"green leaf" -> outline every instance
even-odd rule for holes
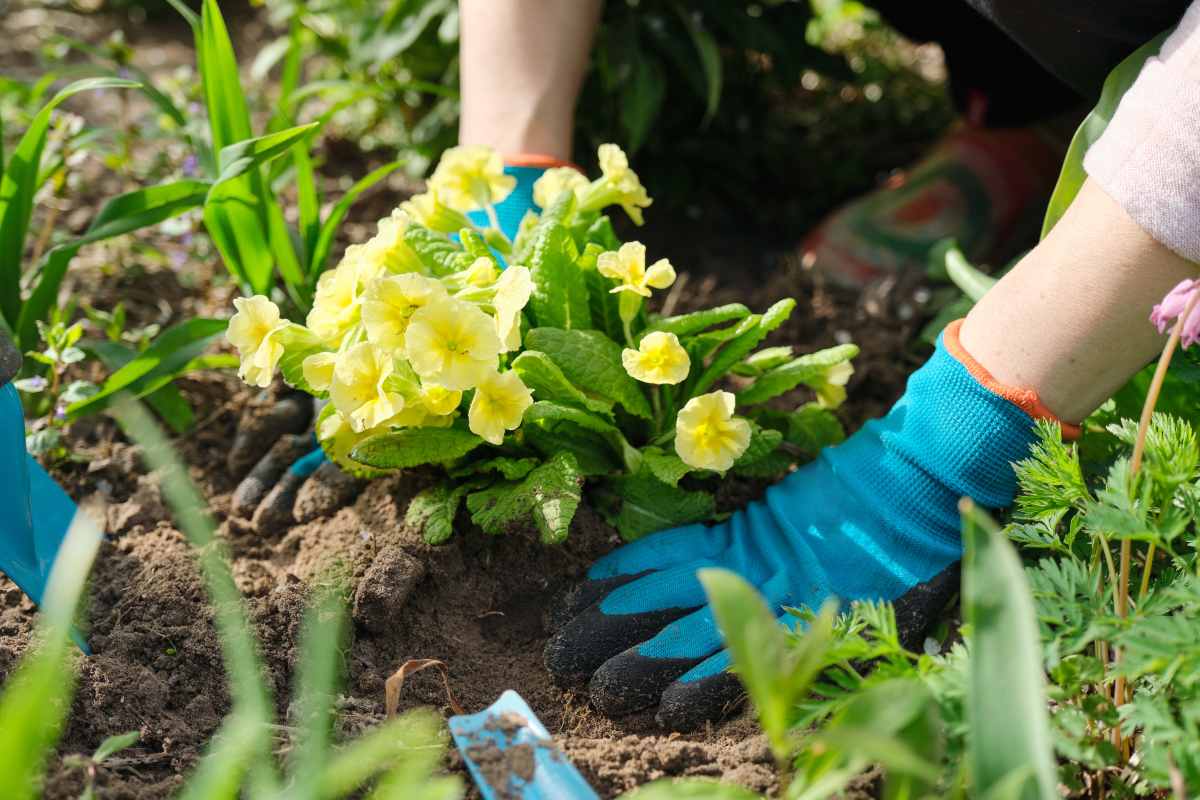
[[[467,454],[483,443],[482,439],[469,431],[459,428],[409,428],[373,435],[355,446],[350,453],[350,458],[367,466],[385,470],[405,469],[426,464],[441,464],[453,461]]]
[[[397,160],[376,169],[355,183],[332,208],[320,229],[319,235],[311,252],[308,273],[312,277],[323,271],[339,227],[350,208],[360,195],[403,165],[404,160]]]
[[[494,535],[504,534],[528,522],[532,518],[544,543],[555,544],[565,540],[569,532],[570,524],[581,500],[583,476],[573,455],[560,451],[544,464],[533,470],[521,482],[507,482],[467,495],[467,505],[474,521],[486,533]]]
[[[752,405],[764,402],[803,384],[815,387],[823,381],[831,368],[849,361],[858,354],[859,348],[851,343],[837,346],[796,358],[784,364],[768,370],[755,379],[751,384],[736,394],[738,405]]]
[[[315,334],[304,326],[289,322],[277,335],[277,340],[284,348],[284,353],[279,362],[279,369],[284,379],[289,385],[314,395],[322,395],[308,384],[303,375],[303,361],[310,356],[322,352],[329,352],[329,347]]]
[[[304,141],[319,127],[319,123],[313,122],[262,136],[238,141],[221,148],[218,157],[221,172],[213,186],[215,187],[244,175],[257,167],[283,155],[294,146],[307,146]]]
[[[666,91],[666,83],[662,69],[657,60],[650,60],[650,54],[645,54],[636,61],[635,71],[631,79],[627,81],[623,89],[619,106],[621,127],[625,132],[629,153],[636,153],[642,146],[661,107]]]
[[[139,84],[128,80],[101,77],[79,80],[63,88],[36,114],[9,157],[0,178],[0,252],[5,256],[0,261],[0,314],[11,329],[16,330],[21,309],[20,280],[25,241],[39,184],[38,178],[53,111],[67,99],[83,91],[112,88],[135,88]]]
[[[81,246],[121,235],[162,222],[201,205],[208,191],[208,184],[200,181],[183,180],[129,192],[109,200],[93,220],[84,236],[54,248],[48,253],[40,275],[29,298],[22,308],[16,328],[17,343],[23,350],[36,346],[36,323],[47,319],[50,309],[56,305],[60,286],[70,262]]]
[[[719,628],[729,649],[734,669],[747,691],[777,759],[781,762],[791,754],[792,741],[790,734],[791,715],[798,700],[805,694],[824,666],[827,652],[831,644],[836,608],[835,602],[828,602],[815,617],[803,637],[794,642],[754,588],[733,571],[706,567],[698,572]]]
[[[651,324],[642,332],[641,337],[653,331],[663,331],[676,334],[680,338],[692,335],[729,321],[740,321],[750,316],[750,310],[744,305],[735,303],[719,306],[713,308],[665,318],[651,318]]]
[[[663,778],[636,788],[620,796],[619,800],[762,800],[762,796],[736,785],[700,778]]]
[[[449,539],[453,533],[453,523],[463,496],[469,489],[469,485],[452,486],[448,483],[441,483],[423,490],[413,497],[405,514],[405,525],[412,530],[420,532],[423,538],[428,544],[435,545],[443,543]]]
[[[731,373],[746,377],[756,377],[767,371],[788,363],[792,358],[793,347],[785,345],[766,348],[753,353],[733,368]]]
[[[676,5],[676,10],[695,47],[704,77],[706,89],[705,100],[705,115],[703,125],[709,122],[716,116],[722,92],[723,73],[721,57],[716,41],[711,33],[703,26],[699,13],[692,13]]]
[[[1104,132],[1116,111],[1121,99],[1140,73],[1145,62],[1158,53],[1168,34],[1164,32],[1133,52],[1112,70],[1103,85],[1100,98],[1096,105],[1084,120],[1072,138],[1061,172],[1048,205],[1040,237],[1045,237],[1063,215],[1080,190],[1087,176],[1083,164],[1085,154]]]
[[[317,784],[317,796],[324,798],[355,796],[358,789],[383,770],[389,769],[388,777],[401,768],[418,778],[412,791],[394,796],[421,800],[444,797],[444,793],[425,794],[448,784],[457,785],[457,781],[431,778],[444,757],[445,739],[442,719],[427,710],[417,710],[372,729],[335,753]]]
[[[795,307],[795,301],[789,297],[777,302],[752,325],[746,323],[756,318],[750,317],[743,321],[744,329],[723,345],[709,364],[685,393],[686,397],[693,397],[707,392],[711,386],[751,352],[767,335],[785,322]]]
[[[746,449],[734,464],[734,468],[742,468],[764,459],[771,455],[783,440],[783,434],[779,431],[768,428],[764,428],[755,422],[751,421],[752,431],[751,439]]]
[[[966,708],[968,721],[968,762],[975,795],[984,796],[1017,769],[1031,768],[1016,797],[1026,800],[1050,800],[1058,796],[1045,690],[1041,646],[1033,600],[1020,558],[993,521],[968,501],[962,502],[964,547],[963,574],[963,620],[972,630],[969,640],[971,655]]]
[[[167,329],[158,336],[152,344],[128,363],[109,376],[98,393],[87,399],[70,405],[67,409],[68,419],[76,419],[85,414],[94,413],[107,406],[115,394],[138,385],[136,395],[158,389],[162,384],[154,385],[152,381],[159,379],[168,382],[182,371],[209,345],[214,338],[224,332],[228,324],[227,320],[201,318],[194,318]]]
[[[173,384],[168,384],[143,396],[144,401],[167,423],[174,433],[179,434],[186,432],[194,422],[194,413],[190,404]],[[116,371],[135,358],[139,352],[130,347],[116,342],[106,340],[89,343],[86,348],[89,352],[103,362],[110,371]]]
[[[468,268],[471,261],[470,257],[445,237],[420,226],[412,225],[405,231],[404,240],[414,252],[425,267],[435,276],[441,277]]]
[[[541,327],[530,330],[524,343],[528,349],[544,352],[574,386],[585,386],[594,394],[621,405],[631,414],[647,419],[653,418],[649,403],[636,381],[626,373],[621,361],[622,347],[599,331],[579,330],[565,330]]]
[[[656,477],[651,467],[644,464],[636,475],[618,477],[611,482],[621,500],[619,508],[610,520],[627,542],[654,532],[692,523],[702,522],[711,518],[716,510],[715,500],[709,492],[684,490],[663,482]]]
[[[611,412],[613,405],[612,401],[590,396],[578,388],[566,378],[561,369],[544,353],[533,350],[526,350],[515,359],[511,365],[526,386],[531,389],[537,399],[553,401],[608,416]]]
[[[679,480],[694,469],[688,465],[675,453],[667,453],[656,447],[648,447],[642,450],[642,459],[645,466],[656,479],[672,487],[677,486]]]
[[[452,477],[461,477],[492,472],[498,473],[508,480],[520,480],[542,462],[538,459],[533,457],[521,458],[496,457],[462,465],[450,472]]]
[[[565,329],[586,329],[592,326],[587,286],[585,276],[576,263],[579,257],[574,240],[564,226],[555,222],[553,213],[547,222],[540,223],[534,231],[530,267],[533,289],[528,308],[538,326]],[[564,193],[562,199],[554,204],[574,204],[574,194]],[[558,210],[552,205],[551,212]]]
[[[997,279],[984,273],[970,263],[962,251],[952,244],[944,248],[942,255],[947,276],[972,302],[978,302],[996,283]]]
[[[569,453],[575,458],[580,471],[587,476],[606,476],[622,471],[623,461],[615,454],[610,437],[562,420],[543,420],[536,423],[525,423],[521,429],[525,443],[548,459],[558,453]]]
[[[213,148],[218,151],[237,142],[250,139],[252,134],[247,102],[242,90],[236,57],[225,23],[216,0],[204,0],[202,7],[198,54],[202,83],[211,131]]]

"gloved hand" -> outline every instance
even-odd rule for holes
[[[657,720],[665,727],[682,731],[719,716],[742,695],[736,677],[725,670],[731,663],[695,572],[714,565],[735,571],[757,587],[785,621],[784,606],[817,608],[828,598],[894,600],[901,632],[910,645],[919,643],[927,627],[956,590],[961,549],[957,503],[965,495],[987,508],[1006,507],[1014,498],[1016,482],[1011,463],[1025,457],[1034,438],[1034,417],[1052,417],[1032,392],[1002,388],[960,348],[955,322],[945,333],[933,357],[910,378],[906,392],[889,413],[769,489],[765,496],[716,526],[692,525],[647,536],[600,559],[565,602],[558,620],[567,620],[546,645],[546,667],[564,683],[588,679],[592,703],[609,716],[657,706]]]
[[[314,416],[314,400],[306,394],[295,392],[282,397],[265,415],[243,418],[227,459],[227,464],[233,476],[244,476],[232,496],[232,511],[235,516],[250,519],[257,530],[264,534],[275,534],[293,524],[306,522],[329,513],[353,501],[362,488],[363,482],[347,474],[327,459],[309,429]]]

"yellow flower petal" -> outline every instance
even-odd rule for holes
[[[673,267],[667,259],[661,259],[646,270],[646,247],[639,242],[629,242],[622,245],[619,250],[601,253],[597,259],[597,270],[606,277],[618,281],[618,285],[611,290],[612,293],[631,292],[644,297],[651,296],[651,287],[660,289],[668,287],[674,283],[676,275]]]
[[[675,270],[669,261],[665,258],[657,261],[646,271],[646,276],[645,281],[648,286],[658,289],[664,289],[669,287],[675,282],[676,276]]]
[[[390,216],[379,221],[376,235],[365,243],[362,250],[362,266],[359,270],[361,278],[369,280],[385,270],[393,273],[424,272],[423,264],[405,240],[405,234],[411,222],[409,215],[403,208],[396,208]]]
[[[471,226],[470,220],[460,212],[450,208],[438,199],[436,191],[430,191],[425,193],[414,195],[407,201],[401,204],[400,209],[407,213],[413,221],[422,226],[441,233],[457,233],[463,228]]]
[[[833,365],[826,373],[822,381],[814,386],[817,397],[818,404],[825,408],[837,408],[845,401],[846,395],[845,386],[854,371],[853,365],[848,361]]]
[[[530,271],[527,267],[516,265],[507,267],[496,284],[496,292],[493,303],[496,332],[501,342],[502,352],[510,352],[520,348],[520,315],[531,296],[533,285]]]
[[[577,170],[571,167],[557,167],[546,170],[533,185],[533,199],[535,204],[542,209],[547,208],[566,191],[572,191],[578,197],[589,184],[588,179]]]
[[[385,390],[385,383],[394,370],[393,356],[371,342],[361,342],[338,355],[330,386],[330,398],[338,412],[356,433],[378,426],[402,411],[405,405],[403,395]]]
[[[451,390],[463,390],[471,388],[490,372],[495,371],[501,345],[493,319],[473,304],[447,297],[438,299],[417,310],[412,316],[405,334],[405,349],[409,362],[424,382],[437,384]]]
[[[637,349],[624,349],[622,353],[622,362],[625,369],[630,376],[644,383],[675,385],[687,378],[690,368],[690,359],[686,351],[680,344],[677,336],[672,333],[657,331],[643,337]]]
[[[322,352],[313,354],[305,358],[301,365],[304,379],[314,391],[321,392],[328,390],[333,378],[333,373],[337,359],[337,354],[332,352]]]
[[[462,399],[462,392],[457,390],[450,390],[440,386],[430,384],[422,387],[421,396],[421,401],[425,408],[433,415],[443,416],[452,413],[459,405]]]
[[[686,464],[698,469],[709,469],[723,472],[729,469],[748,447],[751,436],[751,426],[746,420],[733,417],[735,402],[734,395],[725,391],[716,391],[690,399],[677,415],[675,447],[677,453]]]
[[[531,391],[527,388],[515,372],[510,371],[502,373],[493,372],[483,378],[476,387],[474,396],[468,412],[468,425],[472,432],[494,445],[501,445],[506,431],[515,429],[520,426],[525,410],[533,403]]]
[[[340,347],[343,337],[359,320],[359,284],[356,264],[343,262],[337,268],[324,272],[318,281],[312,309],[306,320],[307,326],[320,338],[335,349]]]
[[[416,311],[431,302],[446,296],[445,288],[437,281],[415,273],[408,273],[375,279],[368,287],[362,306],[362,319],[369,340],[389,350],[401,350],[404,346],[404,336],[411,318]]]
[[[449,148],[443,155],[428,183],[439,199],[451,208],[464,212],[470,211],[501,201],[512,191],[516,184],[515,178],[505,174],[503,161],[499,154],[489,147],[478,145],[468,145]]]
[[[288,324],[281,319],[278,307],[265,296],[258,295],[248,298],[238,298],[234,300],[236,312],[230,320],[226,335],[227,340],[238,350],[241,361],[238,375],[246,382],[261,388],[269,387],[278,363],[284,352],[284,347],[278,340],[277,334]]]

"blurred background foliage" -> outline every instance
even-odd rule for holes
[[[850,0],[607,0],[578,114],[577,159],[586,167],[598,143],[614,140],[630,152],[663,210],[685,211],[694,218],[713,205],[729,209],[738,224],[765,228],[783,221],[807,227],[833,204],[875,183],[879,175],[915,156],[952,118],[936,49],[905,44],[870,8]],[[332,158],[345,151],[404,158],[409,175],[420,176],[456,138],[459,101],[457,73],[459,18],[457,0],[228,0],[223,3],[247,80],[263,90],[249,93],[267,116],[283,107],[297,123],[327,116],[324,132]],[[137,38],[139,25],[177,25],[179,6],[199,7],[190,0],[44,0],[36,5],[110,16],[117,31],[107,45],[86,52],[59,37],[48,38],[40,54],[46,68],[79,67],[80,56],[135,69],[142,54],[125,42]],[[163,90],[187,93],[195,78],[182,69]],[[300,80],[288,82],[289,69],[297,69]]]

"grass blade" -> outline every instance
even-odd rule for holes
[[[263,136],[247,139],[222,147],[218,155],[220,173],[214,187],[235,179],[282,155],[295,145],[305,146],[304,140],[320,126],[318,122],[293,127]]]
[[[75,678],[71,663],[71,625],[89,572],[102,538],[100,530],[85,513],[77,513],[59,550],[48,584],[39,623],[42,645],[33,648],[24,656],[8,681],[0,701],[0,786],[4,786],[5,798],[24,800],[40,796],[39,785],[46,759],[61,734],[65,718],[70,708]]]
[[[66,86],[39,110],[8,159],[7,166],[0,180],[0,253],[6,254],[0,262],[0,312],[12,329],[17,326],[21,306],[20,287],[22,256],[35,198],[42,155],[46,144],[53,111],[63,102],[72,96],[84,91],[107,88],[133,88],[138,86],[137,82],[116,78],[97,77],[80,80]]]
[[[1014,773],[1026,772],[1016,796],[1024,800],[1051,800],[1058,796],[1047,709],[1040,641],[1033,602],[1023,568],[1015,550],[987,514],[966,499],[961,504],[965,553],[963,569],[963,622],[970,627],[971,654],[966,707],[969,726],[968,759],[974,796],[984,796],[992,789],[1014,779]]]
[[[340,650],[345,628],[345,608],[338,585],[326,585],[317,588],[306,612],[300,642],[301,660],[298,669],[297,686],[294,701],[297,705],[299,730],[296,746],[290,758],[291,768],[290,780],[297,799],[318,797],[319,779],[324,770],[330,750],[332,707],[341,665]]]

